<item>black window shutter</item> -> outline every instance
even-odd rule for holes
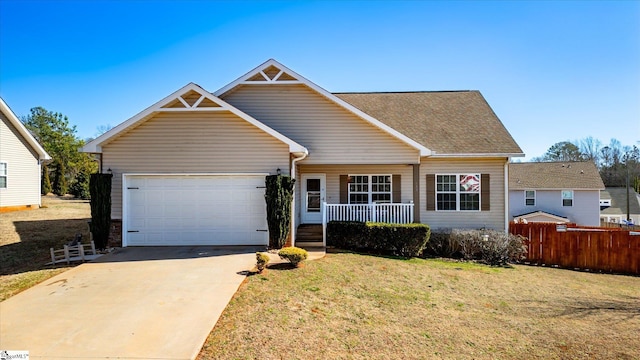
[[[395,175],[392,175],[392,202],[395,203],[401,203],[401,175],[397,174],[393,174]]]
[[[347,204],[349,203],[348,194],[348,175],[340,175],[340,182],[339,180],[340,186],[340,204]]]
[[[481,174],[481,211],[490,211],[490,174]]]
[[[436,207],[435,185],[435,174],[426,174],[426,211],[435,211]]]

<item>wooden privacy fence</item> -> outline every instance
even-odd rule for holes
[[[509,228],[510,233],[527,237],[526,244],[528,251],[525,261],[542,265],[555,265],[565,268],[575,268],[619,273],[640,274],[640,232],[609,228],[589,228],[568,224],[564,229],[552,223],[530,223],[526,224],[510,223]]]

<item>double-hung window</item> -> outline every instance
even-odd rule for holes
[[[463,211],[480,211],[480,174],[446,174],[446,175],[436,175],[436,210]]]
[[[7,179],[8,175],[7,164],[6,162],[0,162],[0,189],[5,188],[7,188]]]
[[[349,202],[351,204],[389,203],[391,202],[392,196],[392,175],[349,175],[348,180]]]
[[[525,206],[535,206],[536,193],[535,190],[526,190],[525,193]]]
[[[573,199],[574,195],[573,194],[573,190],[562,190],[562,206],[566,207],[570,207],[573,206]]]

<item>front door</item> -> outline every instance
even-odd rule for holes
[[[322,223],[321,203],[325,201],[325,174],[303,174],[301,179],[302,181],[302,223],[309,224],[318,224]]]

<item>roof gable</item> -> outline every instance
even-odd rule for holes
[[[298,84],[302,84],[312,89],[326,98],[353,113],[357,116],[412,147],[419,150],[421,156],[428,156],[432,155],[432,150],[411,138],[361,110],[337,96],[329,92],[273,59],[270,59],[214,93],[216,96],[223,97],[225,93],[228,93],[238,86],[243,85]]]
[[[569,189],[598,190],[605,189],[604,184],[594,163],[590,161],[583,162],[547,162],[509,163],[509,188],[513,190],[536,189],[542,190],[549,189]]]
[[[193,83],[190,83],[151,106],[88,143],[81,150],[85,152],[101,152],[102,146],[112,141],[151,118],[154,114],[162,112],[200,112],[223,111],[230,112],[253,125],[277,139],[288,145],[290,152],[299,153],[308,153],[307,149],[301,145],[290,139],[212,94],[208,92],[198,85]]]
[[[430,92],[335,93],[340,98],[434,151],[436,156],[524,156],[523,152],[506,129],[479,91],[438,91]]]
[[[8,120],[24,139],[29,146],[37,153],[40,160],[51,160],[50,156],[22,123],[4,101],[1,97],[0,100],[0,110],[5,116]]]
[[[568,218],[543,211],[537,211],[528,213],[514,216],[514,221],[521,222],[525,220],[529,222],[544,222],[563,223],[567,223],[570,221]]]

